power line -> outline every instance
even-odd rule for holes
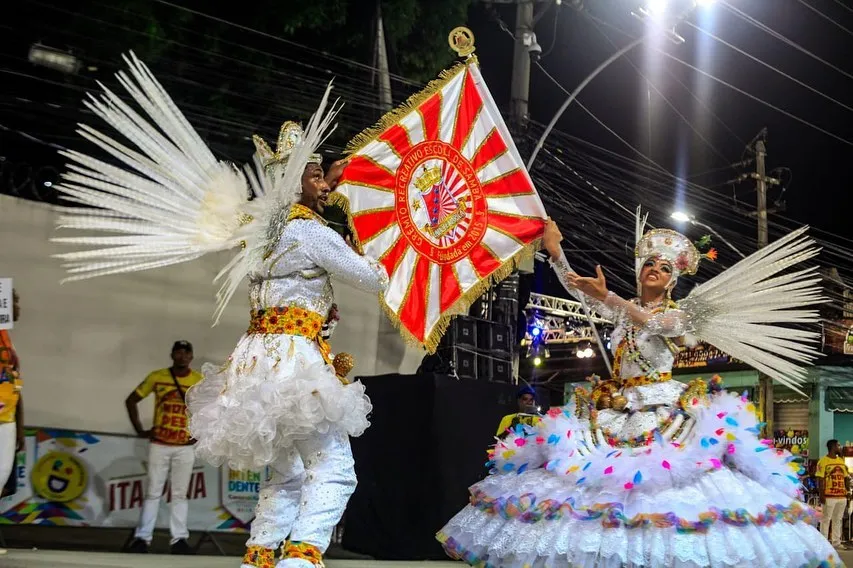
[[[214,39],[217,43],[243,50],[300,66],[310,70],[324,74],[331,74],[330,70],[321,67],[304,59],[292,58],[260,49],[253,48],[243,43],[230,41],[202,32],[187,27],[174,24],[170,24],[171,28],[203,37],[209,39]],[[300,47],[307,51],[336,61],[340,60],[360,66],[365,65],[353,60],[339,57],[310,47],[306,45],[281,38],[277,38],[292,46]],[[137,14],[141,19],[145,15],[117,8],[113,5],[101,3],[94,0],[97,4],[113,11],[125,14]],[[398,80],[419,88],[424,84],[392,74],[392,79]],[[348,74],[349,78],[366,86],[373,86],[370,81]],[[216,52],[205,51],[206,53],[217,56],[222,55]],[[370,72],[375,72],[374,67],[366,66]]]
[[[853,107],[849,106],[834,98],[811,86],[768,63],[735,46],[710,32],[703,29],[690,22],[685,24],[702,33],[746,57],[805,88],[814,93],[844,108],[849,111],[853,111]]]
[[[678,83],[694,100],[698,105],[718,123],[742,146],[748,145],[721,117],[686,85],[668,68],[664,68],[664,70],[670,78]],[[636,39],[633,35],[610,23],[597,17],[585,9],[582,14],[588,18],[595,24],[601,25],[611,29],[630,39]],[[606,37],[606,35],[599,28],[599,32]]]
[[[842,1],[844,0],[834,0],[837,4],[846,10],[851,11],[849,12],[853,13],[853,7],[848,6]]]
[[[163,43],[171,44],[186,50],[215,57],[239,66],[252,68],[265,73],[282,77],[287,79],[286,86],[269,83],[279,89],[288,89],[300,95],[299,89],[292,86],[294,78],[306,84],[320,84],[324,89],[326,81],[318,77],[290,72],[251,63],[242,58],[232,57],[173,40],[161,39]],[[66,14],[82,18],[106,26],[150,38],[159,39],[149,31],[141,31],[85,14],[64,9],[60,7],[31,0],[33,4]],[[332,72],[301,60],[291,59],[231,42],[214,38],[223,43],[238,47],[253,53],[259,53],[280,60],[302,66],[330,77]],[[352,86],[347,94],[351,104],[363,105],[379,112],[378,103],[362,94],[365,88]],[[369,86],[369,82],[348,74],[348,79],[354,82]],[[65,29],[59,29],[58,33],[64,33],[77,37],[82,37]],[[364,122],[373,122],[377,116],[372,115]],[[338,81],[338,87],[346,89],[345,83]],[[212,36],[192,31],[206,38],[212,38]],[[86,37],[90,42],[93,38]]]
[[[837,27],[845,32],[849,35],[853,36],[853,31],[845,27],[833,19],[816,8],[807,3],[803,0],[796,0],[801,4],[818,15],[822,18],[828,21]]]
[[[849,78],[853,80],[853,75],[822,58],[764,24],[763,23],[723,0],[721,4],[737,16],[775,38],[831,68]]]
[[[313,76],[296,74],[278,69],[255,64],[240,58],[230,56],[173,40],[161,39],[163,43],[174,45],[186,50],[218,58],[238,66],[247,67],[272,75],[288,78],[287,86],[270,83],[269,86],[281,89],[289,89],[299,94],[299,88],[289,86],[295,78],[307,84],[317,84],[324,88],[327,81]],[[92,21],[99,24],[153,39],[159,39],[148,31],[141,31],[87,15],[31,0],[34,4],[66,14],[75,16]],[[240,46],[251,53],[261,53],[265,55],[312,69],[331,77],[331,71],[322,69],[310,64],[280,56],[275,56],[261,50],[257,50],[244,46]],[[362,95],[363,90],[352,86],[350,95],[353,101],[368,101],[367,106],[373,106],[378,108],[378,104]],[[58,29],[57,32],[77,37],[85,37],[65,29]],[[365,80],[351,76],[346,77],[354,82],[369,85]],[[84,38],[88,40],[103,43],[88,37]],[[174,61],[167,58],[162,58],[165,62]],[[199,34],[207,38],[213,37],[206,34]],[[213,73],[208,69],[204,70],[208,73]],[[184,64],[184,60],[180,60],[180,64]],[[246,82],[246,78],[239,81]],[[222,40],[223,43],[232,43]]]
[[[766,101],[739,88],[696,67],[661,49],[655,49],[660,53],[673,60],[741,94],[790,118],[839,141],[848,145],[853,146],[852,142],[816,125]]]
[[[848,145],[853,145],[853,142],[845,139],[789,112],[741,89],[724,80],[702,70],[684,61],[662,49],[653,47],[653,50],[693,70],[757,102],[822,133]],[[608,27],[616,29],[621,33],[628,37],[635,37],[625,31],[608,24]],[[723,1],[722,4],[733,10],[738,10]]]
[[[629,55],[625,54],[624,58],[631,66],[640,77],[644,79],[647,83],[666,103],[687,126],[719,157],[726,163],[730,160],[710,142],[677,108],[634,63]],[[593,25],[597,30],[610,44],[614,49],[618,49],[617,45],[600,28],[593,20]]]
[[[580,101],[576,99],[578,106],[583,110],[601,126],[604,128],[626,146],[639,155],[663,171],[667,171],[663,167],[653,160],[645,155],[643,152],[636,148],[614,131],[602,121],[584,105]],[[570,92],[566,89],[537,61],[536,66],[542,71],[544,75],[566,94],[570,94]]]
[[[154,0],[155,2],[208,19],[268,38],[288,45],[302,48],[319,55],[367,70],[376,72],[378,69],[370,65],[311,48],[295,42],[234,22],[182,6],[173,3],[166,0]],[[399,81],[415,86],[421,85],[417,82],[395,74],[390,75]]]

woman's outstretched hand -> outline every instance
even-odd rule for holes
[[[600,301],[604,301],[607,297],[608,293],[606,282],[603,272],[600,266],[596,266],[596,277],[581,277],[574,273],[569,273],[567,277],[570,285],[585,294]]]
[[[543,246],[553,260],[559,259],[561,255],[562,250],[560,245],[563,237],[556,223],[552,220],[548,219],[545,226],[543,237]]]

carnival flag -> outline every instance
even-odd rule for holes
[[[402,106],[386,115],[377,126],[359,135],[350,145],[351,161],[345,169],[333,198],[347,211],[356,243],[366,254],[381,261],[390,276],[390,285],[381,299],[387,314],[408,341],[434,352],[452,316],[466,312],[470,304],[492,284],[506,277],[524,255],[531,255],[539,245],[547,216],[508,130],[473,58],[449,70]]]

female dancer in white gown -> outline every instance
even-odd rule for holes
[[[595,278],[581,278],[572,272],[561,251],[559,230],[551,222],[544,238],[553,266],[566,289],[585,300],[593,310],[613,322],[614,370],[612,381],[594,381],[590,390],[578,389],[574,408],[554,408],[536,428],[521,427],[493,449],[493,474],[472,487],[470,503],[437,534],[449,555],[479,567],[511,568],[608,567],[809,567],[842,565],[835,551],[814,527],[815,513],[800,501],[800,485],[791,455],[758,438],[760,426],[755,407],[746,399],[698,379],[687,385],[670,379],[678,338],[713,340],[715,345],[782,380],[800,378],[803,369],[779,358],[774,352],[804,362],[812,357],[807,333],[773,326],[765,323],[815,320],[815,314],[798,308],[819,299],[815,279],[809,270],[773,277],[781,270],[816,254],[800,230],[754,255],[696,289],[678,305],[668,295],[679,275],[695,273],[701,255],[687,238],[671,230],[653,230],[638,240],[637,257],[639,298],[627,301],[608,291],[600,267]]]

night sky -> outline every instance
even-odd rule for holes
[[[650,121],[645,82],[625,59],[615,62],[589,85],[578,100],[638,149],[682,178],[740,161],[747,143],[765,126],[768,130],[768,171],[781,167],[791,169],[782,179],[790,182],[784,195],[790,217],[848,236],[853,236],[847,215],[839,214],[839,206],[847,200],[849,184],[844,165],[853,155],[853,114],[848,110],[792,82],[683,23],[677,30],[686,40],[680,47],[664,41],[663,49],[756,97],[846,139],[847,143],[832,138],[641,46],[627,55],[721,155],[701,140],[652,88]],[[688,21],[853,108],[853,75],[846,76],[771,37],[719,5],[697,10]],[[797,0],[747,1],[730,0],[732,5],[850,74],[849,54],[853,52],[853,36],[815,14]],[[614,50],[591,20],[564,6],[558,13],[556,45],[542,63],[569,91]],[[480,55],[485,74],[497,96],[505,95],[509,67],[492,63],[511,59],[511,39],[487,17],[473,19],[472,27],[484,44]],[[632,152],[593,121],[578,107],[570,107],[559,125],[561,129],[629,156]],[[530,111],[534,120],[547,123],[564,98],[556,87],[535,67],[532,76]],[[636,36],[642,32],[641,24],[625,12],[631,1],[594,2],[593,15]],[[849,29],[853,29],[853,13],[832,1],[807,0],[811,4]],[[540,43],[546,51],[553,40],[554,8],[541,19],[536,31]],[[735,176],[732,169],[691,179],[714,189]],[[678,81],[691,88],[732,132],[701,107]],[[598,25],[620,47],[629,41],[615,30]],[[512,30],[513,10],[499,10]],[[755,200],[747,185],[743,185],[742,200]],[[771,201],[778,196],[779,190],[770,192]]]

